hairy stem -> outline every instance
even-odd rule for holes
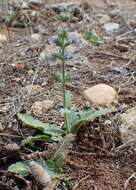
[[[69,124],[67,112],[67,108],[66,95],[66,72],[65,63],[65,59],[63,59],[62,62],[62,82],[63,96],[63,100],[64,114],[65,126],[68,131],[68,133],[70,133]],[[65,51],[63,47],[62,50],[62,54],[65,58]]]

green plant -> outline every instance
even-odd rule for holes
[[[99,45],[103,42],[101,37],[96,34],[97,33],[91,32],[85,32],[84,34],[84,38],[91,43],[97,46]]]
[[[57,57],[60,61],[62,65],[62,77],[60,77],[60,74],[58,78],[59,78],[62,85],[63,97],[63,109],[61,110],[64,115],[64,120],[65,124],[64,126],[67,134],[75,134],[81,125],[84,123],[94,119],[95,118],[110,112],[112,110],[108,109],[102,109],[94,111],[90,110],[86,111],[80,111],[80,112],[75,108],[77,107],[72,106],[72,98],[70,93],[66,91],[67,73],[66,69],[66,65],[67,59],[65,55],[66,55],[66,51],[68,47],[70,44],[68,34],[65,30],[62,30],[58,35],[58,39],[56,44],[59,48],[59,52],[57,56]],[[67,108],[71,107],[70,108],[70,109]]]
[[[67,104],[66,91],[66,60],[67,60],[65,55],[66,49],[70,44],[68,38],[68,34],[65,30],[61,32],[58,35],[58,39],[57,46],[59,46],[59,52],[57,56],[57,58],[61,61],[62,67],[62,81],[61,79],[62,84],[63,98],[63,103],[64,113],[65,127],[67,132],[70,133],[70,129],[69,125],[68,114]]]
[[[59,16],[58,15],[58,19],[64,22],[65,22],[72,19],[72,15],[68,12],[64,11],[66,12],[61,12]]]
[[[56,71],[53,76],[53,79],[59,82],[62,82],[63,81],[61,72],[57,71]],[[72,77],[70,73],[66,72],[65,76],[66,78],[66,83],[71,81],[72,79]]]
[[[8,171],[18,174],[24,177],[27,176],[28,176],[29,172],[29,168],[27,163],[25,162],[16,162],[16,163],[9,166]]]
[[[2,16],[0,19],[1,20],[7,24],[7,25],[15,27],[24,28],[25,26],[25,25],[22,19],[21,18],[21,13],[20,8],[16,7],[12,7],[12,12],[9,14]]]
[[[61,129],[54,124],[44,123],[32,117],[25,113],[20,113],[19,115],[18,113],[18,118],[28,127],[32,128],[38,131],[39,131],[40,134],[39,134],[35,136],[30,136],[23,140],[22,143],[23,144],[29,144],[30,146],[34,146],[35,142],[40,141],[47,141],[51,143],[52,142],[57,142],[61,141],[63,136],[65,135],[65,131]]]
[[[59,52],[56,57],[60,60],[62,68],[61,75],[58,73],[56,79],[60,82],[61,82],[63,98],[63,107],[61,111],[64,115],[64,127],[65,128],[61,129],[55,125],[54,124],[44,123],[26,114],[21,114],[23,113],[18,114],[18,118],[27,126],[39,131],[39,134],[35,136],[30,136],[22,141],[23,144],[28,144],[32,146],[34,146],[35,141],[47,141],[50,143],[54,142],[58,145],[57,149],[50,160],[46,160],[43,165],[48,168],[49,174],[51,171],[58,177],[60,173],[60,177],[61,176],[63,164],[67,156],[69,144],[73,141],[75,135],[81,126],[85,123],[93,120],[96,118],[111,112],[111,109],[88,110],[78,111],[76,107],[72,104],[72,96],[70,92],[66,90],[67,77],[66,66],[67,59],[66,56],[66,51],[69,45],[70,45],[69,40],[68,33],[65,31],[61,31],[58,35],[58,40],[57,38],[56,44],[59,48]],[[22,163],[24,164],[17,163],[10,166],[9,169],[10,171],[18,173],[21,175],[27,175],[28,173],[28,163],[24,162]]]
[[[62,168],[59,162],[58,161],[57,159],[56,161],[54,160],[55,161],[49,160],[45,161],[43,160],[39,160],[39,159],[35,161],[38,163],[38,164],[43,166],[52,178],[56,178],[56,177],[58,178],[62,176],[60,175],[62,170]],[[30,162],[32,161],[24,161],[20,162],[16,162],[16,163],[11,165],[10,167],[9,165],[8,171],[15,173],[21,176],[25,177],[29,175],[30,166]]]

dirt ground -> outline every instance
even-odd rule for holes
[[[72,76],[72,82],[67,87],[72,93],[74,102],[80,109],[86,106],[86,101],[82,96],[80,90],[99,83],[105,83],[112,86],[118,93],[118,103],[116,112],[95,120],[84,126],[79,130],[76,139],[71,148],[64,167],[64,172],[73,185],[73,190],[125,190],[125,185],[129,177],[136,172],[136,152],[130,145],[121,146],[122,142],[120,137],[118,115],[130,108],[136,106],[136,32],[126,33],[133,29],[128,26],[128,22],[134,19],[134,14],[136,19],[136,0],[93,0],[89,2],[90,16],[91,14],[94,20],[93,24],[89,26],[89,29],[95,29],[99,35],[104,38],[104,43],[99,46],[89,46],[79,50],[81,55],[80,60],[76,60],[74,64],[68,64],[67,68],[70,72]],[[48,13],[44,18],[41,17],[38,21],[34,23],[34,29],[39,21],[46,31],[41,41],[34,43],[30,38],[30,31],[27,29],[10,28],[4,27],[4,31],[9,38],[8,44],[0,44],[0,136],[0,190],[14,190],[23,189],[25,181],[14,175],[7,174],[7,167],[11,164],[21,160],[23,155],[31,154],[33,152],[43,150],[43,143],[38,146],[33,150],[27,147],[22,147],[21,140],[33,133],[29,130],[21,126],[16,117],[17,113],[22,112],[26,112],[31,114],[43,121],[54,123],[61,125],[64,119],[60,115],[59,110],[61,106],[61,96],[60,85],[53,80],[53,74],[59,67],[58,65],[52,66],[41,64],[39,65],[38,57],[42,51],[46,46],[48,38],[56,33],[58,26],[68,26],[58,21],[52,13]],[[114,7],[121,9],[121,16],[112,17],[112,22],[116,22],[120,23],[122,30],[111,37],[106,37],[105,34],[98,21],[99,14],[109,14]],[[37,115],[31,112],[31,107],[34,102],[43,100],[48,98],[54,102],[54,106],[47,112],[42,115]],[[70,30],[82,33],[88,30],[88,25],[77,23],[69,23]],[[21,147],[19,151],[13,153],[3,150],[3,146],[10,143],[16,143]],[[42,89],[41,93],[29,94],[25,87],[32,84],[34,79],[34,85],[39,85]],[[136,179],[132,178],[127,186],[127,190],[136,190]],[[41,188],[30,178],[32,189],[38,190]],[[85,65],[83,58],[87,58],[89,62]],[[60,190],[56,186],[56,190]]]

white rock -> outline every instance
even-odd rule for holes
[[[104,24],[103,28],[104,28],[106,33],[109,34],[111,34],[119,31],[120,25],[117,23],[108,23]]]
[[[134,107],[130,109],[126,111],[127,112],[120,115],[120,119],[122,123],[120,127],[120,131],[122,140],[123,142],[127,142],[133,140],[135,140],[136,142],[136,107]]]
[[[28,2],[23,1],[21,5],[22,10],[23,9],[27,9],[29,6]]]
[[[90,102],[95,105],[104,106],[109,106],[113,103],[116,103],[117,101],[116,99],[117,95],[116,91],[110,86],[109,86],[105,84],[99,84],[97,85],[92,87],[85,90],[83,94],[84,94],[85,98]]]
[[[7,38],[4,34],[0,33],[0,42],[3,42],[7,40]]]
[[[110,16],[114,17],[120,15],[121,12],[120,9],[116,9],[118,8],[114,9],[110,12]]]
[[[0,122],[0,131],[1,133],[4,129],[4,128]]]
[[[41,39],[41,35],[38,33],[35,33],[31,34],[31,39],[36,42],[39,42]]]

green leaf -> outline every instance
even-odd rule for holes
[[[57,72],[55,72],[53,76],[54,80],[55,80],[62,83],[62,72],[61,74],[58,70]],[[66,72],[65,75],[66,79],[66,83],[70,81],[72,78],[70,74],[71,73]]]
[[[68,32],[65,30],[63,30],[59,32],[58,35],[59,39],[62,39],[64,42],[64,40],[68,40]]]
[[[65,55],[63,55],[60,51],[59,53],[55,55],[57,59],[58,59],[64,62],[65,60],[66,62],[66,58]]]
[[[9,166],[8,171],[18,174],[24,177],[28,175],[29,173],[29,167],[25,164],[22,162],[18,162]]]
[[[30,136],[23,140],[22,143],[23,145],[27,145],[27,144],[33,147],[34,147],[34,143],[38,141],[45,141],[52,142],[51,138],[47,135],[37,135],[35,136]]]
[[[61,177],[62,173],[62,163],[64,163],[64,161],[59,155],[58,159],[54,160],[48,160],[45,162],[45,166],[44,167],[52,178],[56,178],[57,176],[57,178]]]
[[[87,111],[85,111],[79,112],[81,119],[80,117],[80,121],[89,121],[93,120],[98,117],[102,116],[108,113],[111,113],[112,110],[107,108],[104,109],[102,108],[96,111],[91,111],[93,110]]]
[[[54,80],[59,81],[57,82],[62,82],[62,74],[58,71],[56,72],[55,72],[53,76]]]
[[[3,15],[1,19],[3,19],[1,20],[8,24],[12,21],[12,16],[10,15],[5,15],[4,17]]]
[[[49,160],[45,161],[40,159],[34,161],[40,165],[42,165],[43,168],[46,169],[46,170],[52,178],[57,178],[61,177],[62,173],[62,164],[63,162],[61,158],[60,157],[54,160]],[[9,166],[8,171],[13,172],[11,173],[15,173],[21,176],[25,177],[29,175],[29,171],[30,163],[32,161],[24,161],[20,162],[16,162],[16,163]]]
[[[73,189],[73,185],[71,181],[70,182],[70,178],[69,180],[66,176],[63,176],[61,179],[60,184],[58,188],[58,190],[65,190],[63,189],[68,190],[72,190]]]
[[[57,177],[61,177],[62,176],[64,161],[66,160],[68,153],[68,149],[69,145],[74,138],[75,140],[75,135],[71,134],[70,134],[66,136],[59,145],[58,148],[52,158],[52,159],[46,161],[46,169],[48,169],[50,175],[56,175],[57,173]]]
[[[65,134],[64,130],[61,129],[55,125],[52,124],[52,125],[48,123],[44,123],[38,120],[33,118],[33,117],[26,114],[20,113],[19,115],[18,113],[18,118],[27,126],[40,131],[44,133],[45,134],[58,137],[59,136],[63,135]]]
[[[58,41],[56,45],[60,47],[60,49],[61,50],[59,51],[65,50],[65,48],[69,46],[71,44],[68,38],[68,32],[66,30],[62,30],[62,31],[58,33]],[[60,53],[60,56],[59,54],[58,59],[62,60],[63,59],[65,58],[66,59],[64,56],[64,51],[62,56],[61,53],[61,52]]]
[[[37,159],[39,160],[35,160],[35,162],[43,167],[48,173],[52,178],[60,178],[62,174],[61,171],[62,173],[62,168],[58,167],[56,164],[56,160],[51,160],[53,159],[46,160],[46,161],[42,159]]]
[[[69,122],[70,131],[73,131],[73,127],[77,125],[79,122],[78,121],[80,117],[79,113],[76,108],[77,107],[72,107],[72,109],[66,114],[68,114],[68,118]]]
[[[71,19],[72,15],[68,12],[62,12],[58,17],[58,19],[64,22],[65,22]]]
[[[90,42],[95,45],[101,45],[99,44],[103,42],[101,38],[102,37],[100,37],[96,34],[92,32],[85,32],[84,34],[84,38]]]
[[[65,73],[66,82],[67,84],[70,80],[71,82],[72,77],[70,73],[68,72]]]
[[[107,109],[102,109],[95,111],[90,110],[86,111],[82,111],[78,112],[76,110],[72,110],[69,114],[69,120],[71,128],[71,133],[76,133],[80,126],[87,122],[93,121],[96,118],[107,114],[112,112],[112,110],[110,109],[105,108]]]

